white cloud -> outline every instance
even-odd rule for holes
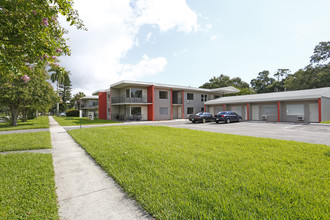
[[[71,77],[73,86],[73,92],[84,91],[88,95],[95,90],[108,88],[110,84],[123,79],[133,79],[137,80],[145,76],[154,75],[164,71],[167,61],[165,57],[155,57],[149,58],[148,55],[143,55],[142,59],[135,64],[125,63],[122,61],[125,57],[128,51],[135,47],[139,46],[137,35],[140,29],[144,25],[149,24],[153,25],[163,31],[167,31],[171,29],[175,29],[186,32],[197,31],[198,27],[196,13],[191,10],[184,0],[172,0],[164,1],[142,0],[136,1],[133,7],[131,0],[94,0],[92,4],[90,0],[80,0],[75,2],[75,7],[78,11],[88,30],[87,32],[75,30],[74,28],[69,28],[69,42],[72,52],[71,57],[62,57],[62,65],[66,67],[72,73]],[[150,31],[146,37],[147,43],[151,38],[152,34]]]
[[[210,39],[213,41],[217,39],[217,36],[216,35],[212,35]]]

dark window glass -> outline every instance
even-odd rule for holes
[[[168,99],[168,92],[166,91],[159,91],[159,98],[162,99]]]
[[[205,95],[201,94],[201,99],[202,103],[204,100],[204,96]]]
[[[140,115],[141,113],[141,107],[131,107],[131,115]]]
[[[204,112],[204,108],[201,108],[201,111]]]
[[[131,88],[131,97],[140,98],[142,98],[142,89],[137,89]]]
[[[187,110],[187,114],[193,114],[194,112],[194,108],[192,107],[188,107]]]
[[[207,95],[205,93],[204,98],[204,100],[207,101],[208,99],[207,100]]]
[[[187,93],[187,100],[193,100],[194,98],[194,94],[192,93]]]

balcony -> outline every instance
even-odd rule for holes
[[[98,109],[98,104],[96,105],[86,105],[82,104],[81,107],[81,109],[85,109],[87,110],[90,109],[88,110],[94,109]]]
[[[137,97],[128,97],[128,98],[124,95],[122,96],[113,97],[111,98],[111,102],[112,104],[123,103],[148,103],[148,101],[147,96]]]
[[[126,115],[124,114],[112,114],[111,116],[111,120],[118,121],[141,121],[143,119],[143,115],[141,114]]]

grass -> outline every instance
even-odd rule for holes
[[[50,132],[38,132],[34,133],[24,133],[4,134],[0,134],[0,152],[7,151],[27,150],[38,149],[48,149],[52,147],[51,142]]]
[[[0,123],[0,131],[15,130],[34,129],[45,128],[49,128],[49,121],[48,116],[40,116],[40,117],[33,119],[29,120],[26,122],[22,122],[19,120],[18,119],[17,126],[13,126],[9,124],[11,123],[9,122]]]
[[[37,154],[25,153],[23,154],[16,154],[0,155],[0,219],[59,219],[57,212],[57,204],[55,190],[54,173],[52,165],[52,158],[50,154]]]
[[[55,117],[54,115],[54,119],[62,126],[79,126],[80,124],[80,118],[78,117]],[[86,125],[103,124],[120,123],[120,122],[113,121],[101,119],[96,119],[96,117],[93,121],[91,120],[87,117],[83,117],[81,121],[81,125]]]
[[[330,150],[328,146],[302,143],[298,142],[259,138],[164,127],[142,126],[117,126],[111,127],[94,128],[68,131],[74,138],[118,183],[132,197],[156,219],[328,219],[329,209],[329,164]]]
[[[326,124],[330,124],[330,121],[322,121],[324,122],[320,122]]]

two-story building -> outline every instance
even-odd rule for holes
[[[94,113],[94,117],[98,117],[99,101],[98,102],[99,97],[97,96],[85,96],[80,99],[81,104],[80,105],[82,112],[82,116],[84,117],[88,117],[88,115],[91,111],[92,112]]]
[[[99,119],[118,120],[150,120],[148,121],[160,120],[183,119],[188,117],[188,115],[197,113],[205,110],[205,101],[212,100],[221,97],[225,94],[237,93],[239,90],[233,87],[228,87],[213,89],[206,89],[187,86],[180,86],[164,84],[132,81],[127,81],[125,80],[111,85],[109,89],[95,92],[93,95],[98,95],[99,99]]]

